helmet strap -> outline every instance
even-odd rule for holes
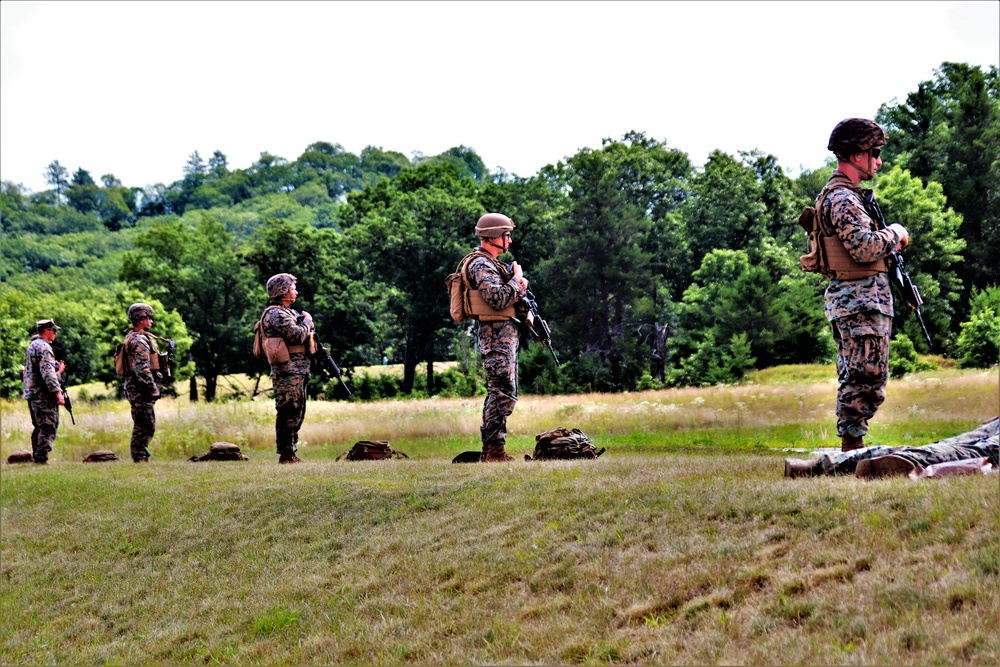
[[[493,247],[501,250],[502,252],[506,252],[508,248],[504,245],[499,245],[495,243],[491,240],[485,237],[483,240],[484,243]]]

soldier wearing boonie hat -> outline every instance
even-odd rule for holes
[[[838,390],[836,403],[837,431],[842,440],[842,452],[865,447],[863,439],[869,430],[869,422],[885,399],[888,376],[889,339],[892,327],[893,300],[886,259],[892,252],[907,245],[910,235],[900,224],[883,227],[877,223],[873,192],[861,188],[861,182],[872,179],[882,164],[881,150],[888,140],[885,130],[874,121],[862,118],[848,118],[837,124],[830,136],[827,147],[837,156],[838,166],[816,200],[822,235],[830,241],[825,245],[829,266],[836,267],[825,294],[825,314],[831,325],[837,349]]]
[[[299,313],[290,307],[298,295],[295,276],[288,273],[278,273],[267,280],[265,287],[270,302],[261,316],[261,329],[265,339],[279,343],[284,351],[269,359],[275,398],[276,418],[275,432],[276,438],[276,450],[281,464],[292,464],[302,462],[297,456],[300,429],[304,420],[307,396],[306,389],[311,369],[311,363],[306,350],[307,341],[314,328],[313,321],[308,312]]]
[[[57,433],[59,422],[59,406],[65,404],[65,398],[61,390],[60,376],[65,368],[64,362],[55,360],[51,344],[55,339],[60,328],[52,319],[45,319],[36,322],[35,328],[37,333],[31,338],[28,346],[22,375],[23,385],[23,394],[28,403],[33,429],[31,437],[33,463],[46,465]]]

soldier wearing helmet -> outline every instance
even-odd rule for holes
[[[487,395],[484,404],[481,431],[482,449],[481,460],[485,462],[506,461],[513,460],[505,451],[507,417],[513,412],[517,399],[517,361],[519,333],[514,306],[525,294],[528,284],[519,265],[515,262],[508,266],[498,261],[498,257],[509,250],[514,222],[508,217],[499,213],[487,213],[478,220],[474,231],[481,245],[463,261],[470,290],[468,295],[471,318],[479,320],[478,340],[486,371]]]
[[[861,182],[872,179],[881,165],[881,149],[887,142],[886,132],[874,120],[850,118],[837,123],[827,145],[837,158],[837,168],[819,195],[816,206],[831,278],[825,294],[825,314],[831,325],[836,346],[839,385],[836,404],[837,430],[842,439],[842,451],[864,447],[863,438],[869,431],[868,422],[885,399],[888,376],[889,339],[892,327],[893,301],[886,259],[892,252],[908,244],[909,233],[899,223],[884,227],[875,220],[873,192],[861,187]]]
[[[51,318],[36,322],[36,335],[32,336],[28,345],[22,377],[23,381],[24,397],[28,403],[33,430],[31,436],[33,462],[37,464],[47,464],[49,453],[55,440],[59,423],[59,406],[65,404],[65,398],[61,388],[60,377],[65,367],[64,361],[56,362],[51,345],[60,329]]]
[[[306,389],[312,364],[306,351],[309,339],[314,330],[313,320],[307,311],[300,313],[292,309],[291,305],[298,296],[296,278],[292,274],[280,273],[269,278],[265,286],[269,302],[261,317],[260,323],[271,368],[271,377],[274,390],[276,414],[276,448],[280,464],[294,464],[302,461],[297,456],[298,434],[304,420],[307,396]]]
[[[155,434],[156,425],[155,402],[159,399],[161,391],[157,371],[159,367],[157,346],[148,331],[152,327],[154,319],[154,309],[147,303],[134,303],[127,309],[127,316],[132,326],[125,338],[123,345],[123,353],[125,357],[124,393],[130,404],[133,427],[130,443],[130,452],[134,463],[148,463],[150,458],[148,446]]]

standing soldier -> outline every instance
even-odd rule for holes
[[[302,462],[296,455],[299,431],[303,423],[306,409],[306,388],[310,374],[311,364],[306,347],[314,327],[313,321],[308,312],[298,313],[290,307],[297,297],[296,278],[287,272],[272,276],[266,283],[266,292],[270,300],[261,317],[261,328],[271,369],[270,375],[274,389],[276,414],[276,447],[280,464],[292,464]]]
[[[880,153],[887,140],[885,130],[872,120],[850,118],[838,123],[831,134],[828,147],[837,157],[838,165],[817,199],[817,210],[824,239],[828,275],[832,276],[825,294],[825,315],[830,322],[837,349],[837,366],[839,385],[836,404],[837,430],[842,439],[842,452],[864,447],[863,438],[869,431],[868,422],[885,399],[888,376],[889,342],[892,326],[893,300],[886,258],[894,251],[909,244],[909,233],[899,223],[880,229],[866,199],[872,191],[860,189],[860,181],[871,180],[882,163]]]
[[[484,403],[481,431],[482,447],[481,461],[492,462],[513,460],[505,451],[506,439],[506,419],[513,411],[517,401],[517,359],[519,340],[518,324],[515,318],[515,303],[525,296],[528,285],[517,262],[512,263],[510,269],[496,258],[510,248],[511,233],[515,226],[510,217],[497,213],[488,213],[478,220],[474,233],[480,240],[480,246],[463,261],[470,288],[468,301],[471,318],[479,320],[478,341],[484,360],[488,393]]]
[[[131,406],[133,425],[130,447],[132,459],[136,463],[148,463],[150,456],[148,445],[155,433],[156,420],[154,406],[160,395],[160,388],[153,370],[153,363],[158,368],[157,350],[151,337],[147,332],[153,324],[154,310],[150,305],[143,303],[135,303],[130,306],[126,314],[133,326],[124,339],[124,350],[126,366],[124,385],[125,394]]]
[[[46,464],[56,436],[59,423],[59,406],[65,404],[65,398],[61,390],[60,376],[66,366],[63,361],[56,362],[51,345],[60,329],[51,318],[36,322],[36,335],[31,338],[27,351],[23,375],[24,397],[28,402],[33,431],[31,437],[33,463],[41,465]]]

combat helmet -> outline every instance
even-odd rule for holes
[[[287,273],[280,273],[269,278],[266,284],[266,290],[267,294],[270,299],[277,299],[282,297],[293,287],[297,280],[295,276]]]
[[[502,236],[504,233],[513,230],[515,226],[514,222],[508,217],[499,213],[487,213],[478,220],[475,230],[476,236],[482,238],[494,238]]]
[[[154,318],[154,310],[150,305],[143,303],[134,303],[128,308],[127,315],[128,319],[134,324],[145,318]]]
[[[869,150],[886,144],[888,139],[887,133],[880,125],[871,120],[860,118],[848,118],[838,123],[832,131],[827,148],[839,157],[845,157],[857,153],[865,152]]]

